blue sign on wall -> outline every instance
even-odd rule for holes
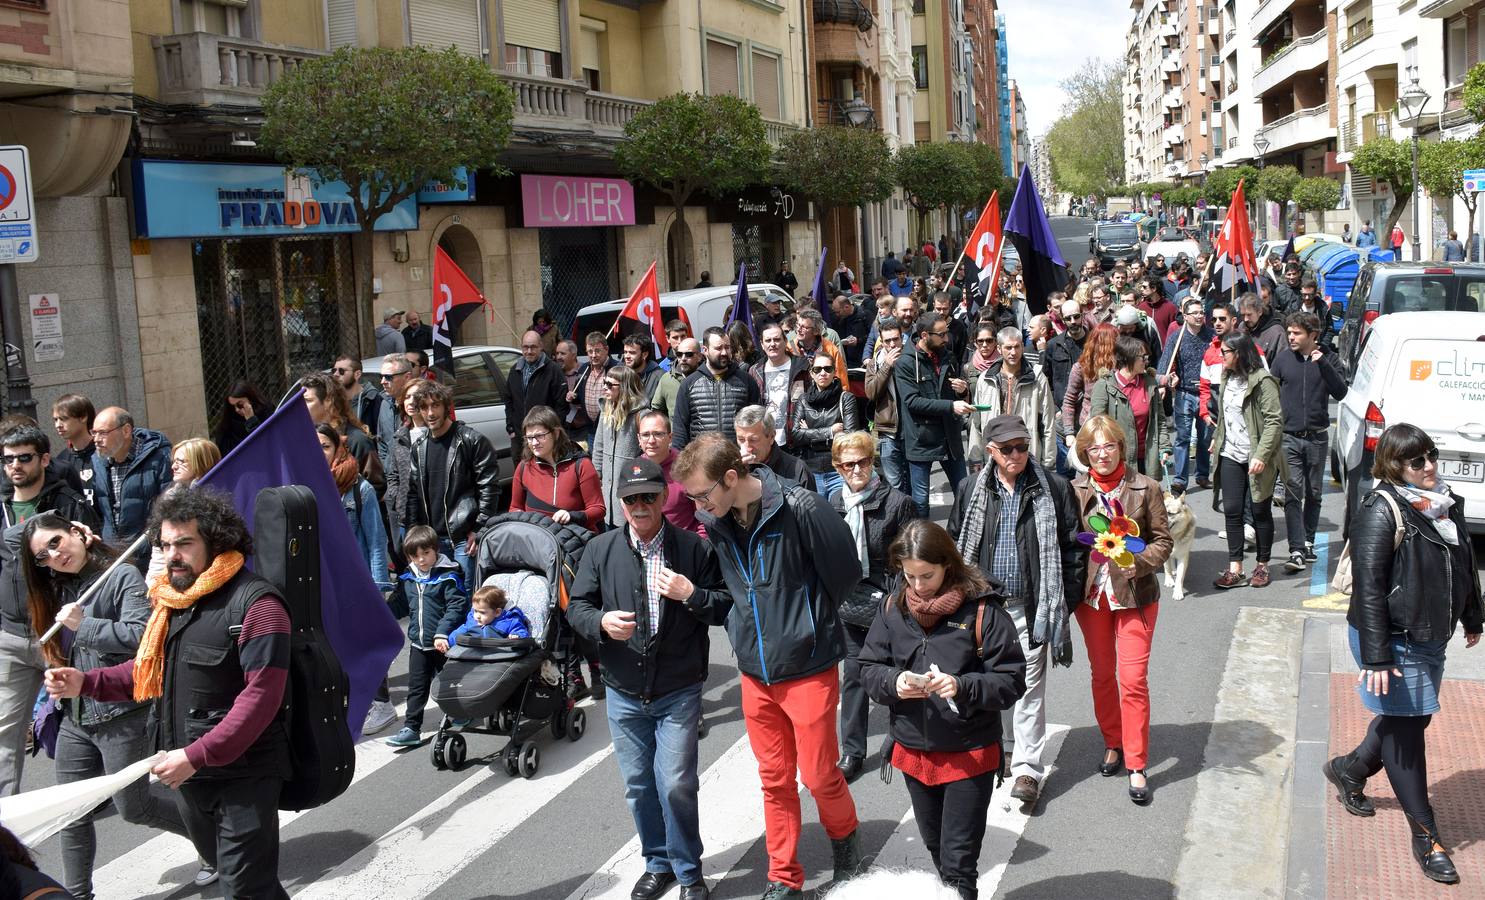
[[[461,166],[455,170],[455,178],[450,181],[431,180],[417,191],[417,201],[421,204],[461,203],[475,201],[475,175],[465,167]],[[465,185],[462,189],[457,185],[461,182]]]
[[[201,163],[158,160],[135,160],[133,167],[135,220],[137,236],[155,238],[235,237],[352,233],[360,229],[347,187],[341,181],[315,185],[310,175],[269,164]],[[407,231],[418,229],[417,200],[410,197],[379,218],[375,225],[377,231]]]

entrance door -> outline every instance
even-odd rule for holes
[[[552,315],[561,335],[570,336],[573,323],[579,311],[586,306],[615,299],[621,290],[618,284],[617,254],[613,228],[547,228],[539,230],[542,295],[543,307]],[[516,323],[518,329],[527,328],[527,322]]]

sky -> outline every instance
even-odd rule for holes
[[[1128,0],[1001,0],[997,7],[1005,14],[1009,77],[1016,80],[1025,100],[1031,136],[1037,137],[1044,133],[1059,116],[1065,98],[1057,83],[1091,56],[1113,59],[1123,58],[1128,25],[1134,16]]]

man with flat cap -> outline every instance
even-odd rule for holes
[[[730,604],[711,542],[665,521],[667,483],[660,465],[643,456],[622,465],[616,490],[627,526],[599,534],[586,547],[573,585],[567,616],[574,630],[599,648],[610,730],[646,867],[631,893],[632,900],[654,900],[678,882],[680,900],[705,900],[709,894],[700,869],[703,849],[699,828],[698,728],[709,655],[708,626],[722,623],[715,614]]]
[[[1046,769],[1046,674],[1048,661],[1070,666],[1072,653],[1068,617],[1080,600],[1087,550],[1075,539],[1079,529],[1077,501],[1068,481],[1031,457],[1032,435],[1020,415],[1001,415],[990,420],[983,429],[987,464],[974,479],[966,479],[958,488],[947,528],[965,559],[973,562],[1002,589],[1026,659],[1026,691],[1013,708],[1012,797],[1031,807],[1038,800]]]

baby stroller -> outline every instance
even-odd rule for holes
[[[579,557],[591,533],[586,528],[559,525],[544,515],[516,511],[496,517],[480,537],[476,559],[476,585],[496,585],[507,594],[507,602],[520,608],[530,621],[532,638],[491,639],[462,634],[447,655],[447,661],[437,679],[433,699],[444,714],[431,747],[434,768],[459,770],[467,759],[466,734],[483,734],[510,736],[499,756],[509,776],[534,777],[541,756],[534,736],[548,725],[555,739],[580,740],[586,728],[585,711],[575,708],[570,687],[574,664],[582,662],[563,614]],[[472,720],[461,728],[454,726],[455,720]]]

